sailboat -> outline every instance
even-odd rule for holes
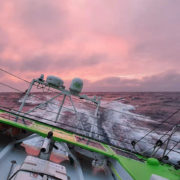
[[[62,79],[55,76],[48,76],[45,80],[44,75],[32,80],[29,84],[29,86],[19,101],[20,105],[18,109],[10,107],[0,106],[0,130],[1,134],[0,139],[0,180],[19,180],[23,179],[30,180],[117,180],[180,180],[179,161],[176,165],[168,162],[168,145],[175,132],[179,129],[179,125],[175,126],[169,134],[165,142],[159,139],[156,143],[151,154],[142,153],[135,148],[137,141],[132,141],[130,145],[132,149],[122,147],[118,144],[124,143],[123,139],[117,144],[107,141],[104,132],[96,131],[97,127],[96,123],[102,116],[101,97],[90,97],[81,94],[83,86],[83,81],[79,78],[74,78],[68,90],[65,87]],[[36,93],[31,92],[33,87],[43,91],[49,99],[38,99]],[[78,111],[75,105],[77,101],[82,101],[82,108],[86,108],[92,113],[88,114]],[[39,100],[31,107],[25,107],[28,102],[33,97]],[[58,106],[57,113],[47,108],[49,104]],[[93,122],[86,128],[83,127],[83,121]],[[155,157],[160,148],[164,149],[160,157]],[[51,118],[46,114],[53,114]],[[55,99],[58,104],[54,103]],[[64,103],[68,100],[68,103]],[[84,105],[88,102],[88,105]]]

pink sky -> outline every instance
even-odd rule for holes
[[[180,0],[125,0],[58,0],[0,0],[0,67],[7,70],[28,80],[38,77],[42,74],[59,76],[64,80],[66,84],[74,77],[80,77],[84,80],[85,84],[84,90],[89,91],[180,91],[180,13],[179,9],[180,5]],[[21,86],[21,82],[11,78],[1,72],[1,80]]]

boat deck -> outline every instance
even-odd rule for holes
[[[16,117],[17,115],[2,109],[0,113],[0,122],[5,124],[36,133],[44,137],[46,137],[49,131],[53,132],[53,138],[55,141],[64,142],[77,146],[89,151],[98,153],[112,159],[116,160],[121,167],[134,179],[140,179],[149,180],[153,174],[158,175],[170,180],[179,180],[180,175],[180,171],[173,168],[173,167],[166,164],[162,164],[158,163],[158,167],[155,167],[156,165],[152,163],[152,164],[146,162],[141,162],[134,159],[125,157],[118,152],[123,150],[119,149],[117,151],[113,151],[114,147],[88,138],[56,127],[52,125],[49,125],[27,117],[24,117],[20,115],[18,121],[14,121],[14,118],[10,119],[6,118],[5,113],[8,118],[9,113],[12,116]],[[9,164],[3,165],[4,163],[12,160],[11,158],[17,157],[17,161],[23,161],[21,149],[14,147],[15,149],[12,150],[9,156],[2,161],[0,163],[1,172],[4,172],[11,165]],[[87,177],[84,179],[92,179],[93,172],[89,170],[89,163],[85,163],[81,162],[84,173]],[[93,175],[93,179],[113,179],[113,178],[110,172],[109,175],[104,175],[102,174],[97,177]],[[67,164],[67,171],[73,179],[74,175],[73,171],[73,167]],[[23,120],[31,122],[24,125]]]
[[[1,180],[6,180],[11,167],[11,161],[16,161],[17,166],[18,165],[21,165],[24,161],[27,155],[24,150],[24,148],[19,145],[14,146],[10,146],[13,144],[14,140],[6,136],[2,135],[0,135],[0,171],[1,173],[0,174]],[[86,159],[85,160],[81,159],[80,162],[82,168],[83,174],[85,180],[92,180],[90,179],[97,180],[102,180],[106,179],[109,180],[113,180],[113,178],[111,172],[94,174],[92,170],[91,162]],[[60,164],[66,167],[67,174],[70,178],[70,180],[77,180],[78,178],[78,176],[76,168],[67,161],[64,162]],[[3,155],[2,152],[2,151],[4,151]]]

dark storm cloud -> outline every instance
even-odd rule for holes
[[[90,90],[90,91],[95,89],[97,91],[107,91],[111,92],[130,91],[176,91],[180,91],[180,73],[171,72],[167,72],[167,73],[160,74],[148,77],[144,77],[144,78],[140,80],[138,79],[125,79],[117,77],[110,77],[94,82],[95,83],[86,82],[86,85],[85,90]]]
[[[74,70],[83,67],[94,66],[99,64],[103,62],[106,60],[106,56],[102,54],[96,54],[87,56],[83,58],[84,57],[76,57],[72,55],[63,55],[59,57],[55,57],[51,55],[47,54],[44,54],[42,55],[30,57],[23,57],[23,59],[19,61],[12,60],[10,59],[6,59],[0,58],[0,65],[1,67],[5,67],[8,70],[15,70],[13,71],[19,70],[24,72],[27,71],[32,72],[30,71],[37,72],[42,71],[44,72],[48,70],[52,71],[53,70],[57,70],[63,72],[61,71]]]
[[[156,75],[149,77],[144,78],[142,82],[140,87],[146,91],[149,89],[151,89],[153,91],[180,91],[180,73],[172,72],[167,72],[169,73],[165,73],[158,75]]]

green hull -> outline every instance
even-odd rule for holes
[[[49,131],[53,131],[53,137],[55,141],[64,142],[75,145],[87,150],[101,154],[116,160],[129,174],[133,179],[138,180],[150,180],[150,179],[152,175],[153,174],[166,178],[170,180],[180,180],[180,170],[176,170],[171,166],[166,164],[162,164],[154,158],[146,159],[142,162],[142,160],[135,160],[136,158],[138,159],[139,157],[138,155],[134,155],[135,158],[132,159],[121,155],[117,152],[128,153],[122,150],[94,140],[89,139],[80,135],[52,126],[26,117],[20,116],[17,122],[11,119],[11,120],[8,119],[9,113],[13,118],[13,115],[15,119],[16,115],[12,113],[5,110],[0,109],[0,123],[6,124],[22,129],[36,133],[44,137],[46,137]],[[121,175],[117,172],[115,168],[112,166],[111,168],[115,175],[116,175],[117,179],[121,179]],[[26,122],[30,122],[26,124],[28,125],[23,124],[22,117]]]

